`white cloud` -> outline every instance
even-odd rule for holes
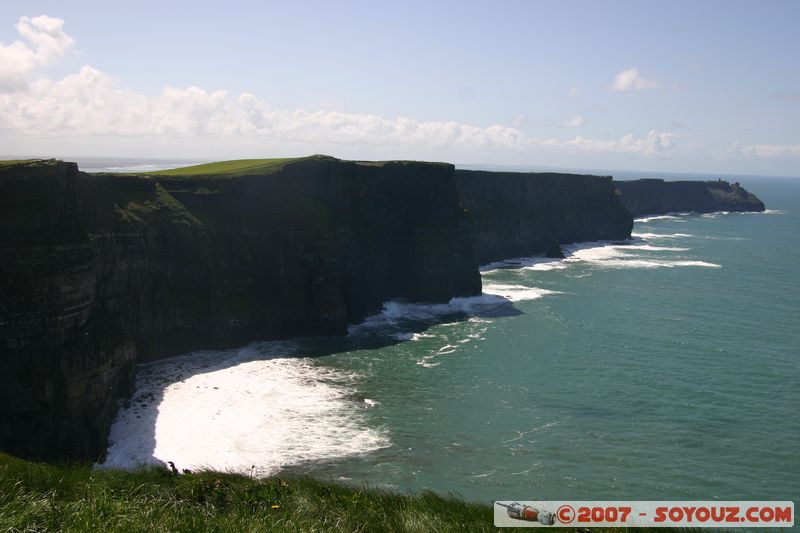
[[[565,143],[565,147],[570,150],[584,152],[598,152],[632,154],[651,156],[662,156],[670,154],[675,148],[674,136],[670,133],[651,130],[645,138],[639,140],[630,133],[617,140],[601,140],[585,139],[579,136],[572,140]]]
[[[166,87],[156,96],[147,96],[122,87],[110,76],[87,64],[77,72],[57,80],[41,76],[29,81],[39,68],[60,58],[75,43],[62,30],[63,20],[43,16],[21,18],[17,28],[30,45],[18,42],[0,47],[2,58],[17,61],[1,63],[0,82],[25,83],[26,91],[0,93],[0,134],[18,145],[61,146],[66,143],[95,146],[119,139],[120,146],[157,147],[163,151],[188,146],[195,150],[212,145],[218,155],[246,147],[265,151],[290,146],[292,152],[314,152],[321,151],[398,156],[447,158],[488,152],[510,154],[563,155],[607,153],[651,157],[670,153],[674,145],[672,133],[651,131],[645,138],[637,139],[630,133],[617,140],[585,139],[579,136],[571,140],[543,139],[526,136],[520,129],[526,117],[520,115],[514,120],[515,127],[496,125],[482,127],[451,121],[420,121],[410,117],[387,118],[370,114],[350,113],[339,110],[275,109],[249,92],[234,96],[223,90],[210,91],[196,86],[184,88]],[[585,122],[582,116],[570,120],[568,125],[579,126]]]
[[[582,115],[578,115],[574,117],[563,122],[564,127],[574,128],[579,127],[585,125],[585,119]]]
[[[566,141],[528,137],[518,129],[499,125],[482,127],[450,121],[421,121],[408,117],[386,118],[370,114],[348,113],[336,110],[289,110],[273,109],[253,94],[243,93],[234,99],[225,91],[207,91],[198,87],[179,88],[167,87],[157,96],[150,97],[120,88],[110,76],[88,65],[78,72],[57,81],[44,79],[33,83],[28,92],[0,95],[0,121],[6,129],[29,138],[91,136],[146,137],[161,142],[185,138],[214,138],[235,143],[242,139],[260,139],[270,142],[298,142],[316,146],[346,145],[401,148],[419,148],[424,150],[469,152],[478,151],[569,153],[584,152],[650,155],[667,153],[672,146],[672,134],[651,131],[647,138],[637,139],[631,133],[618,140],[595,140],[579,137]],[[567,122],[576,126],[585,121],[579,116]]]
[[[646,78],[641,75],[636,67],[632,67],[623,70],[616,75],[610,85],[606,88],[611,91],[622,92],[652,90],[662,88],[662,84],[658,81],[652,78]]]
[[[51,64],[63,56],[74,44],[74,40],[62,30],[64,20],[43,15],[36,17],[21,17],[16,25],[17,31],[28,43],[17,40],[9,44],[0,43],[0,92],[6,92],[20,90],[26,88],[26,77],[37,68]]]
[[[728,151],[728,155],[736,157],[751,158],[770,159],[788,157],[800,157],[800,144],[788,144],[784,145],[776,144],[742,144],[736,140]]]
[[[523,114],[519,114],[514,118],[513,123],[514,127],[518,128],[523,126],[527,121],[527,116]]]

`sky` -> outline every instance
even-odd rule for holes
[[[656,2],[623,1],[365,2],[150,2],[4,0],[0,6],[0,155],[215,159],[296,156],[321,153],[352,159],[425,159],[470,164],[800,176],[800,3],[792,0]]]

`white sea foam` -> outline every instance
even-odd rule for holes
[[[669,261],[671,260],[639,259],[610,259],[596,262],[595,263],[601,268],[668,268],[697,266],[695,267],[721,268],[721,265],[703,261],[681,260]]]
[[[663,215],[659,215],[647,216],[634,219],[634,222],[646,223],[657,220],[682,220],[682,217],[692,214],[687,212],[681,212],[679,213],[670,213]]]
[[[400,301],[393,301],[385,302],[381,312],[370,316],[360,323],[349,326],[348,331],[350,335],[357,335],[374,332],[387,327],[396,327],[403,321],[432,322],[449,315],[475,315],[490,311],[499,307],[508,306],[513,302],[537,299],[558,292],[529,286],[486,283],[483,287],[483,294],[479,296],[453,298],[448,303],[436,304],[412,303]],[[403,340],[417,340],[425,336],[417,334],[397,333],[394,337]]]
[[[682,247],[672,247],[656,246],[644,244],[644,245],[639,244],[637,245],[631,245],[620,247],[632,251],[687,251],[691,249]]]
[[[635,238],[648,239],[664,239],[687,238],[694,237],[694,235],[683,233],[676,233],[664,234],[644,232],[634,232],[630,235]]]
[[[521,269],[539,271],[546,271],[560,269],[565,267],[561,262],[561,258],[552,258],[540,256],[534,257],[523,257],[504,260],[487,264],[480,267],[480,272],[484,274],[500,270],[514,270]]]
[[[569,252],[565,262],[583,262],[602,269],[635,268],[665,268],[696,266],[715,268],[720,268],[720,265],[703,261],[679,259],[673,260],[661,258],[643,258],[638,255],[632,255],[630,251],[653,251],[652,248],[661,251],[669,250],[676,251],[682,251],[686,249],[676,249],[664,247],[652,247],[648,250],[645,245],[630,245],[608,244],[592,247],[575,246]]]
[[[360,401],[352,397],[351,387],[359,376],[313,364],[309,358],[283,357],[275,355],[294,351],[290,343],[261,343],[238,351],[196,353],[139,367],[134,398],[129,407],[121,409],[111,429],[107,459],[101,467],[128,468],[143,464],[173,461],[179,468],[228,470],[249,473],[270,475],[284,466],[331,457],[339,457],[368,452],[389,445],[389,440],[381,430],[367,427],[357,406],[374,407],[378,403],[370,398]]]
[[[691,248],[672,246],[659,246],[650,244],[644,239],[672,239],[694,237],[684,233],[661,234],[644,232],[632,234],[632,240],[620,242],[598,242],[567,245],[563,247],[565,259],[555,259],[538,257],[532,258],[516,258],[506,263],[505,269],[510,270],[509,265],[515,265],[515,270],[524,271],[528,270],[539,271],[566,269],[582,265],[587,265],[597,269],[697,267],[720,268],[720,265],[700,260],[693,260],[678,256],[673,259],[663,253],[652,256],[652,252],[686,252]],[[548,294],[547,290],[531,288],[520,285],[509,285],[510,289],[486,290],[493,286],[486,283],[486,276],[491,276],[494,270],[483,271],[485,287],[484,293],[492,292],[513,301],[515,291],[525,294],[527,299]],[[488,267],[500,264],[496,263]]]
[[[594,260],[626,255],[625,251],[640,252],[667,251],[688,251],[690,248],[656,246],[636,241],[646,238],[671,238],[690,237],[691,235],[679,233],[665,235],[650,233],[633,233],[633,241],[613,242],[602,242],[583,243],[575,245],[565,245],[563,249],[567,258],[561,259],[542,257],[517,258],[491,263],[481,267],[482,274],[488,274],[500,270],[518,270],[541,271],[561,270],[569,267],[571,263],[587,260]],[[492,290],[487,291],[485,285],[483,293],[501,294]]]
[[[540,256],[534,257],[521,257],[508,259],[487,264],[480,267],[480,272],[485,273],[494,271],[507,269],[511,270],[516,269],[525,268],[533,270],[547,270],[551,269],[552,265],[559,263],[560,259],[556,258],[551,258]]]
[[[559,294],[559,292],[550,290],[520,285],[513,285],[488,283],[483,286],[483,294],[499,296],[509,301],[515,302],[538,299],[548,295]]]

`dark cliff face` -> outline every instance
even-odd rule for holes
[[[100,319],[93,304],[97,280],[93,245],[81,222],[81,211],[78,199],[78,170],[75,164],[60,161],[0,167],[0,449],[27,456],[40,457],[65,456],[94,457],[101,452],[118,397],[128,393],[133,377],[134,345],[123,336],[115,323]]]
[[[731,184],[726,181],[679,181],[669,182],[659,179],[644,179],[633,181],[618,181],[614,182],[621,195],[622,202],[634,216],[680,212],[706,213],[720,211],[764,211],[765,207],[762,201],[737,183]]]
[[[118,317],[136,341],[140,361],[189,351],[235,345],[258,339],[344,334],[348,325],[379,309],[384,301],[397,298],[442,302],[454,297],[481,293],[471,221],[458,204],[452,166],[397,162],[378,164],[361,164],[323,157],[293,162],[278,173],[223,179],[213,177],[181,178],[147,178],[104,175],[82,177],[86,203],[98,207],[84,212],[85,224],[95,243],[100,282],[97,293],[97,305]]]
[[[72,457],[94,459],[102,455],[117,400],[130,393],[134,362],[191,351],[244,344],[252,340],[346,333],[347,325],[377,310],[389,298],[442,302],[454,297],[481,294],[473,221],[459,203],[452,165],[402,162],[360,163],[318,157],[298,160],[269,175],[182,178],[80,174],[74,163],[42,162],[0,167],[0,419],[0,449],[28,457]]]
[[[558,255],[558,244],[600,240],[621,240],[629,238],[633,224],[631,216],[620,202],[610,177],[551,173],[524,173],[457,170],[456,175],[462,202],[475,219],[478,230],[478,250],[481,264],[508,258],[541,254]]]

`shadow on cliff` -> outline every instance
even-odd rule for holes
[[[121,407],[110,433],[108,454],[101,466],[109,468],[128,468],[133,465],[159,465],[166,467],[166,461],[174,461],[182,468],[178,457],[156,458],[156,435],[160,406],[164,400],[167,389],[199,375],[223,371],[249,362],[291,358],[321,357],[348,352],[376,350],[409,341],[436,325],[480,319],[515,316],[522,314],[509,299],[494,294],[466,298],[456,298],[447,304],[419,304],[396,301],[386,303],[382,312],[369,317],[359,324],[350,327],[348,336],[341,337],[305,338],[276,341],[257,341],[243,347],[227,350],[199,351],[137,366],[135,393]],[[185,401],[192,401],[193,395],[204,392],[184,389]],[[185,442],[184,446],[191,449],[191,442]]]

